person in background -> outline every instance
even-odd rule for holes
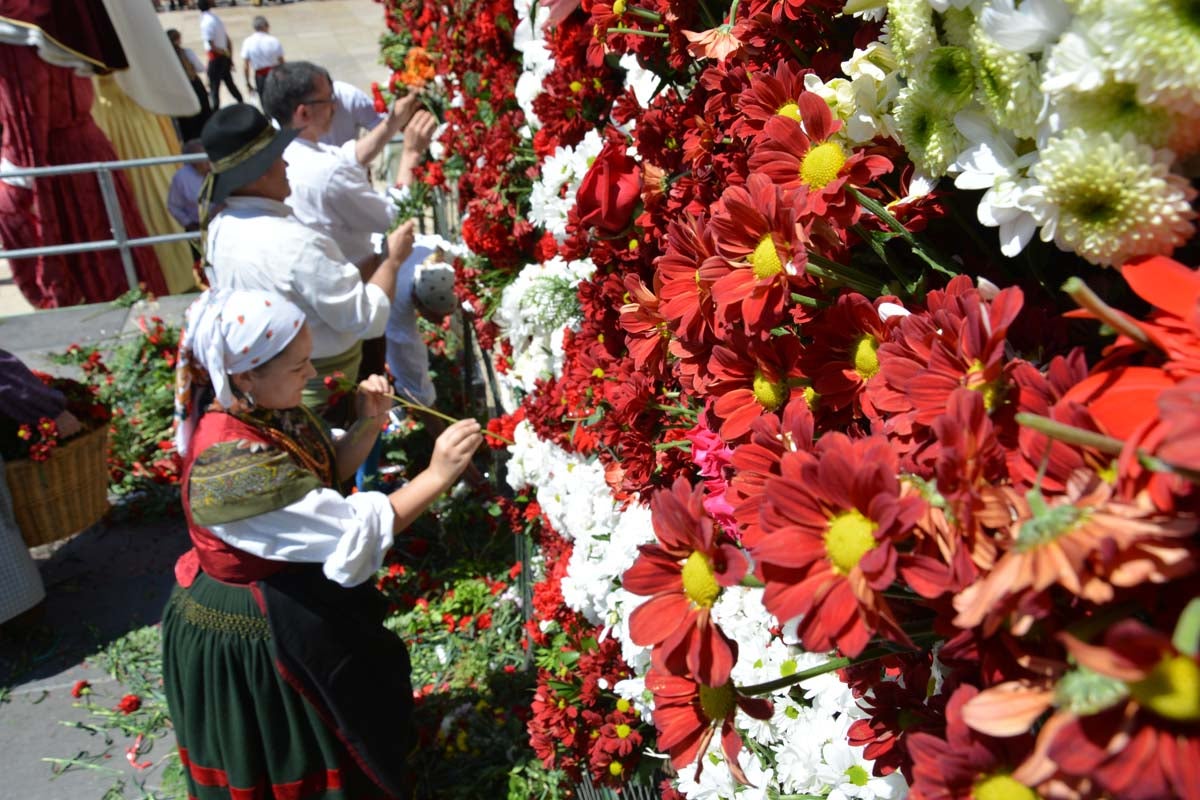
[[[177,584],[162,616],[164,690],[191,797],[412,797],[410,759],[416,746],[409,656],[403,641],[382,624],[388,605],[372,581],[396,538],[436,499],[455,484],[482,441],[480,424],[473,418],[456,422],[437,438],[428,467],[394,493],[361,492],[345,497],[335,488],[350,475],[377,438],[391,405],[384,376],[374,375],[357,386],[358,422],[337,439],[300,401],[306,380],[312,376],[313,336],[301,310],[278,293],[210,289],[189,308],[177,362],[176,445],[184,464],[184,510],[193,547],[175,565]]]
[[[34,622],[45,596],[45,589],[39,572],[18,529],[12,508],[12,502],[5,476],[3,459],[0,457],[0,625],[7,634]],[[35,427],[43,417],[54,420],[60,436],[65,438],[79,432],[82,426],[77,418],[65,409],[65,399],[60,392],[47,386],[13,354],[0,348],[0,453],[10,443],[16,443],[18,429],[23,423]]]
[[[187,231],[199,231],[199,209],[198,204],[201,188],[206,177],[211,171],[210,161],[204,160],[182,164],[173,177],[169,189],[167,203],[170,214]],[[205,153],[202,140],[194,139],[186,142],[181,149],[184,154]]]
[[[213,2],[209,0],[197,0],[196,8],[201,12],[200,26],[201,37],[208,55],[207,73],[210,91],[211,107],[214,112],[220,108],[220,85],[223,81],[238,104],[242,102],[243,98],[234,81],[232,74],[232,43],[222,22],[212,11]]]
[[[255,17],[252,24],[254,31],[243,43],[241,53],[245,81],[248,90],[259,95],[260,101],[267,76],[273,68],[284,62],[284,50],[278,39],[269,33],[270,27],[265,17],[260,15]],[[253,85],[250,77],[253,70]]]
[[[201,137],[214,170],[201,197],[201,226],[207,223],[206,252],[211,284],[216,287],[271,290],[281,293],[305,312],[313,339],[313,360],[317,373],[305,393],[305,403],[311,407],[322,407],[330,395],[322,380],[336,373],[356,377],[362,358],[362,339],[382,336],[399,267],[412,251],[413,222],[398,226],[387,237],[387,254],[366,282],[331,237],[300,222],[285,201],[291,193],[284,150],[297,135],[297,130],[276,131],[258,109],[246,104],[238,104],[216,112]]]
[[[208,92],[199,76],[205,73],[205,65],[193,50],[182,46],[180,32],[176,29],[168,29],[166,33],[200,105],[200,112],[190,117],[177,117],[176,122],[179,127],[181,141],[186,141],[198,138],[203,127],[211,115],[211,109]]]
[[[386,120],[388,114],[377,110],[373,98],[362,90],[344,81],[333,80],[333,89],[335,101],[333,119],[328,131],[319,137],[319,143],[340,147],[357,139],[360,130],[370,131]]]
[[[335,101],[328,71],[309,62],[299,61],[285,64],[273,70],[267,81],[264,98],[265,109],[282,128],[296,131],[297,135],[285,152],[292,195],[289,202],[299,220],[336,240],[344,255],[369,275],[377,261],[372,237],[387,231],[394,221],[395,209],[391,200],[374,190],[364,167],[379,153],[371,146],[364,148],[365,158],[349,158],[349,149],[320,144],[319,139],[330,128]],[[410,95],[397,101],[376,135],[374,131],[359,141],[379,139],[380,146],[411,122],[420,122],[428,112],[418,111],[418,96]]]

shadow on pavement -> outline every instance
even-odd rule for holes
[[[174,582],[173,567],[176,558],[188,548],[189,542],[182,516],[152,520],[103,522],[67,540],[33,549],[48,593],[40,619],[15,633],[0,633],[0,688],[12,688],[47,679],[69,670],[113,640],[134,629],[158,622]]]

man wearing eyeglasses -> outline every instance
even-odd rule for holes
[[[292,192],[289,203],[299,221],[334,238],[349,261],[358,265],[366,278],[379,259],[372,241],[373,235],[385,233],[394,222],[395,210],[391,201],[373,189],[365,167],[379,152],[374,147],[376,140],[380,149],[418,113],[428,116],[428,112],[418,111],[419,100],[416,95],[410,95],[396,102],[385,120],[360,140],[349,142],[340,148],[321,143],[319,139],[331,126],[335,108],[332,82],[326,70],[309,62],[285,62],[274,68],[267,77],[262,98],[265,111],[283,128],[299,131],[284,153],[288,166],[287,173]]]

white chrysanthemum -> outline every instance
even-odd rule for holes
[[[826,743],[822,749],[822,762],[818,770],[818,778],[831,787],[827,800],[891,800],[904,797],[908,787],[899,771],[882,778],[872,775],[874,762],[861,756],[863,748],[850,746],[843,736]]]
[[[1031,239],[1036,229],[1032,208],[1024,199],[1026,192],[1035,182],[1025,174],[1036,158],[1036,150],[1017,157],[1013,138],[1000,131],[981,114],[973,112],[960,112],[955,118],[955,124],[969,143],[951,169],[956,172],[955,187],[968,190],[986,190],[977,207],[977,217],[981,223],[990,227],[998,227],[1002,254],[1013,258],[1021,252]]]
[[[1093,90],[1109,80],[1108,58],[1101,46],[1093,37],[1094,28],[1077,21],[1049,51],[1043,63],[1042,91],[1052,95],[1066,90],[1087,91]]]
[[[1127,133],[1132,134],[1140,141],[1155,147],[1165,147],[1171,140],[1176,127],[1172,114],[1164,107],[1144,105],[1139,99],[1137,86],[1110,80],[1089,91],[1069,91],[1058,94],[1049,107],[1046,119],[1048,133],[1054,133],[1071,128],[1104,131],[1119,139]]]
[[[951,114],[964,107],[972,100],[975,93],[976,76],[971,52],[964,47],[944,46],[933,50],[919,71],[918,83],[933,96],[933,100],[945,109],[946,113]]]
[[[1137,255],[1168,254],[1192,236],[1195,214],[1189,204],[1197,193],[1183,177],[1170,173],[1173,153],[1142,145],[1130,134],[1118,140],[1107,133],[1072,129],[1053,138],[1040,150],[1038,163],[1030,170],[1038,183],[1024,196],[1041,228],[1041,238],[1099,265],[1118,265]]]
[[[632,89],[639,106],[644,109],[649,107],[650,102],[663,79],[656,73],[642,67],[634,53],[627,53],[621,56],[619,64],[625,71],[624,88]]]
[[[930,6],[939,13],[944,14],[951,9],[963,10],[976,5],[982,0],[928,0]]]
[[[1200,17],[1194,0],[1111,0],[1103,4],[1101,13],[1108,23],[1106,47],[1112,54],[1112,68],[1120,80],[1138,86],[1141,99],[1145,102],[1165,105],[1177,113],[1193,117],[1200,109]]]
[[[1018,7],[1016,0],[988,0],[979,14],[980,25],[994,42],[1004,49],[1024,53],[1039,53],[1046,47],[1057,40],[1073,18],[1071,12],[1064,0],[1023,0]]]
[[[559,146],[543,162],[538,180],[531,187],[529,221],[541,226],[561,241],[565,238],[568,213],[575,203],[575,194],[587,171],[589,153],[595,144],[599,142],[599,135],[590,131],[588,137],[576,148]],[[600,151],[598,147],[591,157]]]
[[[919,86],[910,85],[900,92],[893,112],[899,137],[908,154],[920,172],[934,178],[944,175],[966,143],[953,122],[953,110],[942,105],[935,94]]]
[[[1041,78],[1038,61],[1027,54],[1007,50],[995,42],[982,26],[977,24],[972,31],[971,45],[975,58],[977,80],[984,107],[997,124],[1010,130],[1020,138],[1033,138],[1036,133],[1038,117],[1044,103],[1044,98],[1040,88]]]
[[[939,43],[932,10],[927,0],[887,0],[886,41],[897,59],[901,72],[911,75],[923,62],[927,56]]]
[[[841,735],[844,729],[835,722],[833,718],[808,708],[798,708],[795,713],[796,735],[785,737],[775,746],[776,769],[782,790],[789,793],[806,794],[824,793],[826,784],[818,774],[818,768],[823,764],[822,747],[836,735]]]
[[[852,145],[862,145],[879,136],[897,138],[893,119],[887,112],[899,93],[901,84],[897,61],[888,47],[877,40],[864,49],[856,49],[851,57],[840,66],[850,81],[850,100],[845,99],[845,93],[839,84],[836,89],[834,110],[846,125],[841,132]],[[823,93],[815,87],[824,86],[816,75],[805,75],[805,87],[811,91],[818,91],[829,103],[828,88]]]
[[[543,91],[544,79],[531,72],[523,72],[518,78],[514,91],[514,95],[518,105],[522,111],[528,124],[534,128],[539,128],[542,124],[540,119],[537,115],[534,106],[534,102]],[[529,135],[524,138],[531,138]]]
[[[619,587],[613,590],[606,595],[605,627],[601,634],[602,638],[608,635],[616,636],[621,645],[623,659],[635,674],[644,674],[650,667],[651,649],[633,642],[629,630],[629,619],[634,610],[648,599],[646,597],[635,595]]]
[[[766,800],[775,783],[774,771],[764,766],[754,752],[744,746],[738,755],[738,763],[751,785],[738,784],[726,764],[719,736],[714,736],[705,752],[698,757],[703,760],[703,768],[697,780],[694,768],[682,769],[675,788],[690,800]]]

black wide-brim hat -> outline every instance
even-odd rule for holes
[[[294,129],[280,130],[273,127],[261,111],[249,104],[239,103],[223,107],[213,114],[202,129],[201,139],[211,165],[212,186],[209,204],[215,206],[225,200],[232,192],[264,175],[300,131]]]

